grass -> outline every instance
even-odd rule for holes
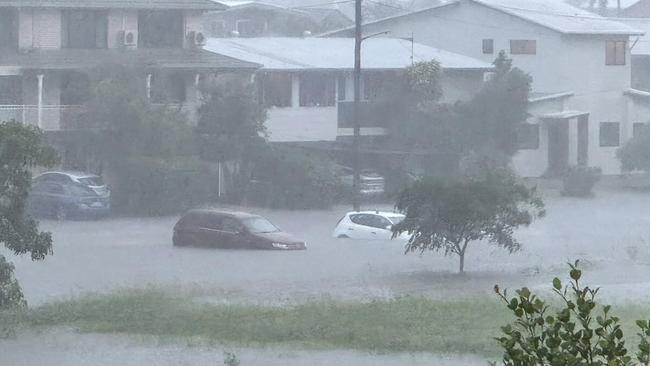
[[[129,290],[107,295],[88,297],[45,305],[31,311],[30,322],[34,325],[71,325],[88,332],[140,334],[144,335],[204,338],[211,341],[245,345],[292,344],[307,348],[330,348],[366,350],[380,352],[420,351],[437,353],[474,354],[489,356],[498,355],[498,348],[492,339],[509,319],[507,310],[495,301],[476,300],[438,301],[412,297],[366,303],[352,303],[321,301],[283,308],[242,305],[219,305],[199,304],[155,290]]]
[[[290,344],[299,348],[334,349],[350,349],[379,352],[423,352],[453,354],[473,354],[489,357],[500,356],[500,351],[493,339],[499,332],[500,327],[513,320],[508,310],[494,299],[486,298],[445,301],[411,297],[365,303],[353,302],[319,301],[288,307],[271,307],[248,305],[221,305],[196,303],[179,294],[174,294],[154,289],[120,291],[107,295],[97,295],[48,304],[32,310],[26,316],[26,323],[36,326],[69,325],[86,332],[134,334],[167,337],[188,337],[215,342],[245,346],[260,346],[278,344]],[[621,317],[630,353],[636,352],[637,342],[635,320],[650,318],[650,304],[640,305],[615,305],[613,313]]]

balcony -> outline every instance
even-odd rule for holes
[[[40,109],[38,105],[0,105],[0,121],[6,121],[13,120],[25,124],[38,126],[42,129],[48,131],[67,130],[71,130],[91,127],[85,121],[84,117],[85,107],[77,105],[40,105]]]

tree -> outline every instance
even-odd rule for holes
[[[397,209],[406,215],[406,219],[393,227],[393,237],[407,232],[410,236],[405,253],[425,250],[443,251],[445,255],[459,255],[459,272],[464,272],[465,255],[470,243],[483,240],[504,248],[512,253],[519,250],[521,245],[514,236],[514,231],[517,227],[530,225],[535,217],[541,217],[545,214],[542,200],[538,198],[534,189],[530,189],[516,181],[512,174],[497,171],[488,173],[481,177],[460,179],[442,179],[426,178],[417,182],[400,194],[396,205]]]
[[[503,366],[530,365],[568,365],[597,366],[650,365],[650,322],[643,320],[636,321],[639,331],[638,335],[640,339],[636,356],[637,363],[633,363],[633,356],[626,348],[624,334],[620,324],[620,318],[612,314],[610,305],[603,306],[597,303],[596,299],[599,289],[581,285],[582,272],[576,263],[570,265],[570,282],[567,286],[558,278],[553,279],[553,290],[562,305],[557,311],[552,311],[546,302],[526,288],[516,291],[516,296],[509,298],[506,291],[501,291],[497,285],[494,289],[497,295],[514,315],[516,321],[501,328],[503,334],[496,339],[504,351],[502,362]]]
[[[13,121],[0,123],[0,191],[0,241],[12,252],[16,255],[29,254],[33,260],[43,260],[45,256],[52,253],[52,238],[50,233],[40,232],[36,221],[27,215],[26,210],[27,199],[31,185],[31,169],[38,166],[50,167],[57,163],[58,159],[55,151],[45,144],[43,134],[38,128],[24,125]],[[0,310],[18,306],[22,306],[26,304],[20,287],[13,275],[14,268],[12,264],[7,261],[4,256],[0,255]]]
[[[617,157],[621,163],[621,169],[625,171],[642,170],[646,171],[650,170],[650,133],[644,132],[630,140],[617,151]]]

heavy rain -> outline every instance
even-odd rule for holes
[[[207,365],[245,366],[344,365],[540,365],[650,365],[650,128],[650,0],[131,0],[0,0],[0,366]]]

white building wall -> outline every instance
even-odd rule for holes
[[[121,35],[122,32],[132,32],[134,35],[134,39],[137,44],[138,36],[138,14],[137,10],[121,10],[118,9],[114,10],[110,10],[108,16],[108,48],[118,48],[123,47]]]
[[[61,11],[57,9],[20,9],[18,14],[19,23],[18,27],[19,31],[19,47],[22,49],[38,48],[43,49],[54,49],[61,48]]]

